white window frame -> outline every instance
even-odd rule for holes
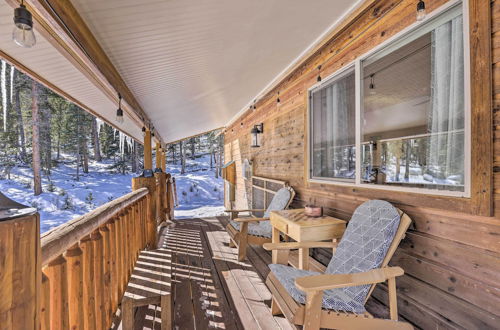
[[[309,182],[383,190],[409,192],[430,195],[448,196],[470,198],[471,180],[471,115],[470,64],[469,17],[469,9],[468,0],[451,0],[439,8],[428,14],[424,20],[415,22],[395,35],[354,60],[344,67],[312,86],[308,89],[307,108],[308,127],[307,142],[308,154],[307,169],[307,177]],[[405,38],[419,32],[434,21],[450,16],[461,7],[463,21],[464,55],[464,191],[453,191],[413,187],[395,186],[380,184],[361,183],[361,115],[363,111],[362,69],[364,61],[386,49],[394,49],[397,45],[405,43]],[[311,97],[313,92],[340,78],[354,67],[355,77],[355,147],[356,153],[355,164],[356,168],[354,182],[336,178],[321,178],[312,176],[312,138],[313,124],[312,118]]]

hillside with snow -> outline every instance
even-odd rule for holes
[[[50,177],[42,174],[42,181],[43,193],[38,196],[33,196],[32,181],[32,170],[28,167],[15,166],[11,171],[10,179],[0,179],[0,191],[10,198],[25,205],[37,208],[41,218],[41,232],[47,231],[76,217],[84,214],[103,204],[131,192],[131,180],[136,174],[128,173],[122,174],[113,169],[113,161],[89,161],[89,173],[80,173],[78,182],[75,177],[76,171],[74,162],[70,159],[63,159],[58,166],[53,168]],[[176,178],[178,201],[178,206],[175,211],[176,218],[185,218],[220,215],[223,211],[223,186],[222,179],[215,179],[214,170],[210,170],[209,158],[205,156],[191,160],[186,160],[186,174],[180,174],[180,165],[168,164],[167,170]]]

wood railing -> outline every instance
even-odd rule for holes
[[[154,221],[154,217],[147,217],[155,210],[148,210],[151,204],[149,199],[157,197],[148,193],[148,188],[141,188],[104,205],[89,213],[77,218],[46,233],[41,236],[41,261],[42,265],[41,306],[40,320],[42,329],[105,329],[111,326],[113,316],[118,306],[140,250],[144,249],[151,240],[148,221]]]

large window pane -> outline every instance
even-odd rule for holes
[[[369,59],[363,64],[363,109],[362,120],[361,181],[366,183],[418,187],[443,190],[464,191],[464,55],[462,15],[437,26],[429,32],[375,60]]]
[[[312,177],[321,178],[333,178],[351,180],[355,179],[355,81],[353,69],[351,71],[328,84],[316,90],[311,93],[311,145]]]

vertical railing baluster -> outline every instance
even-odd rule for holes
[[[45,272],[45,268],[42,273],[41,293],[40,310],[40,314],[41,330],[50,330],[50,284],[49,279],[44,272]]]
[[[111,309],[114,313],[117,310],[119,301],[119,293],[117,262],[116,234],[116,218],[112,218],[107,224],[109,231],[109,244],[110,250],[109,254],[110,266],[110,285],[111,305]],[[120,251],[117,252],[120,253]]]
[[[68,329],[69,319],[68,306],[67,273],[67,266],[66,261],[61,255],[48,264],[45,270],[45,273],[49,279],[50,285],[50,330]]]
[[[95,296],[95,306],[96,324],[97,328],[101,329],[105,329],[104,306],[104,302],[103,291],[104,286],[103,275],[103,243],[102,236],[97,228],[91,235],[91,239],[93,243],[94,259],[94,274]]]
[[[77,244],[65,252],[64,256],[67,262],[68,298],[69,322],[70,329],[84,329],[83,294],[83,253],[82,249]]]
[[[95,302],[94,268],[94,258],[93,243],[89,236],[85,236],[80,242],[80,247],[83,252],[83,281],[85,284],[83,287],[83,297],[84,303],[83,307],[84,313],[84,325],[86,330],[92,330],[96,329]]]
[[[110,232],[108,228],[104,225],[99,228],[100,232],[102,236],[103,244],[103,287],[104,307],[104,315],[105,313],[104,323],[106,328],[110,327],[112,317],[111,302],[110,276],[110,267],[111,269],[110,260]]]

